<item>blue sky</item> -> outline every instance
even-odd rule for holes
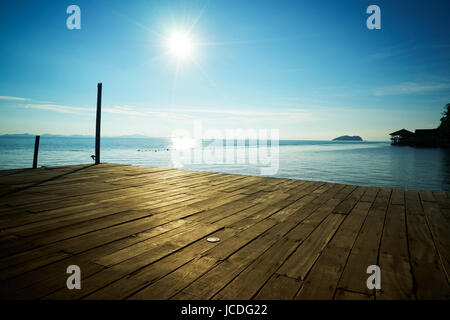
[[[103,82],[102,134],[106,136],[129,134],[142,134],[154,136],[170,136],[174,129],[192,129],[194,120],[202,120],[203,128],[230,129],[279,129],[281,139],[330,139],[343,134],[359,135],[368,140],[388,140],[388,133],[399,129],[432,128],[438,125],[444,105],[450,101],[450,39],[447,20],[450,6],[447,1],[214,1],[41,1],[1,0],[0,5],[0,133],[63,134],[95,134],[96,83]],[[181,63],[167,53],[167,38],[175,31],[189,32],[194,48],[192,58]],[[381,30],[368,30],[366,26],[366,7],[376,3],[381,9]],[[68,30],[66,26],[66,8],[73,3],[81,8],[81,30]]]

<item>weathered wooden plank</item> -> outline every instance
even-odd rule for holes
[[[286,235],[289,239],[296,241],[301,242],[307,238],[317,227],[331,212],[334,207],[338,204],[340,200],[335,199],[331,199],[321,206],[316,204],[303,208],[307,210],[302,210],[301,215],[299,214],[294,215],[292,218],[298,219],[299,222],[297,226]]]
[[[45,300],[77,300],[82,298],[90,293],[103,287],[109,284],[114,281],[124,277],[124,274],[110,269],[106,269],[96,273],[89,277],[86,277],[83,272],[83,276],[81,284],[81,288],[76,290],[69,290],[66,288],[62,288],[42,298]]]
[[[0,259],[0,265],[3,268],[10,268],[22,264],[33,264],[35,260],[41,260],[47,256],[60,252],[65,252],[69,253],[70,251],[74,254],[84,252],[95,253],[97,258],[102,256],[101,252],[104,252],[104,248],[108,248],[118,243],[128,243],[125,247],[136,243],[141,242],[164,233],[173,232],[178,232],[173,230],[185,224],[185,220],[179,220],[155,227],[152,225],[142,232],[134,232],[141,229],[145,226],[139,226],[139,229],[122,227],[123,228],[115,228],[114,238],[110,234],[105,234],[105,230],[63,241],[52,244]]]
[[[361,197],[360,201],[365,202],[373,203],[375,199],[378,192],[379,192],[379,188],[373,187],[366,187],[366,191],[362,197]]]
[[[359,202],[348,215],[338,229],[332,240],[326,247],[316,263],[307,277],[295,299],[333,299],[340,278],[351,250],[358,234],[370,208],[371,204],[367,202]]]
[[[333,211],[333,213],[342,214],[348,214],[360,199],[366,191],[364,187],[358,187],[354,190],[353,190],[351,194],[336,207]]]
[[[130,273],[135,271],[143,267],[200,239],[218,230],[216,226],[196,225],[184,229],[178,234],[176,234],[162,241],[155,242],[146,246],[143,252],[140,251],[135,253],[136,248],[126,248],[107,256],[105,256],[95,261],[97,263],[101,265],[110,266],[115,265],[115,270],[124,270]]]
[[[379,255],[379,264],[383,281],[381,290],[376,290],[376,299],[415,299],[414,292],[414,281],[412,273],[408,250],[405,211],[404,203],[401,202],[401,199],[394,199],[395,203],[391,197],[391,203],[386,214],[386,218],[382,237]]]
[[[373,300],[373,297],[369,296],[370,295],[363,294],[356,292],[347,291],[342,289],[338,289],[336,292],[335,300]]]
[[[281,239],[265,252],[227,285],[226,287],[213,297],[213,299],[238,300],[248,300],[252,298],[279,267],[294,250],[299,245],[295,241],[291,241],[286,239]]]
[[[418,193],[411,193],[410,197],[406,197],[406,214],[408,242],[413,273],[416,286],[416,290],[415,294],[418,299],[449,299],[450,295],[450,289],[448,281],[438,253],[421,204],[418,198]]]
[[[404,190],[398,189],[393,189],[392,191],[390,203],[394,205],[405,205],[405,194]]]
[[[423,211],[420,200],[418,191],[406,190],[405,193],[405,205],[406,211],[408,215],[423,215]]]
[[[390,196],[390,190],[386,190],[380,189],[370,209],[362,227],[357,237],[338,284],[337,288],[370,295],[374,293],[366,287],[366,281],[368,277],[366,271],[369,265],[377,265],[379,247],[386,213]]]
[[[443,267],[447,277],[447,278],[450,283],[450,238],[448,235],[450,228],[450,223],[445,217],[439,209],[439,207],[436,203],[432,203],[428,202],[423,204],[425,216],[429,227],[437,250]]]
[[[88,299],[123,299],[129,296],[152,283],[176,270],[186,263],[194,259],[210,249],[218,245],[218,243],[212,243],[203,238],[195,243],[172,254],[132,274],[118,280],[86,297]],[[210,236],[219,237],[222,241],[232,237],[236,234],[236,230],[228,228],[218,231]]]
[[[14,282],[5,282],[0,289],[0,297],[3,299],[26,299],[24,300],[33,299],[39,299],[51,293],[52,292],[60,289],[66,287],[66,283],[68,275],[66,272],[68,266],[73,264],[79,266],[83,273],[83,277],[87,277],[100,271],[102,267],[98,265],[84,261],[73,260],[62,263],[53,264],[56,266],[52,268],[53,273],[40,274],[39,280],[30,285],[27,285],[21,288],[17,288]]]
[[[419,191],[420,198],[422,201],[431,202],[435,202],[436,200],[434,196],[432,191],[426,190],[423,190]]]
[[[303,283],[303,281],[285,276],[281,275],[275,273],[262,288],[253,299],[258,300],[289,300],[293,299],[295,295],[301,287]]]
[[[441,209],[450,209],[450,198],[449,198],[447,193],[445,192],[433,192],[433,195],[436,200],[438,203],[438,204]]]
[[[216,266],[192,283],[186,283],[187,286],[180,292],[191,294],[201,299],[210,299],[253,261],[266,250],[276,242],[276,239],[268,236],[262,236],[252,242],[227,259]],[[173,298],[177,299],[177,294]],[[160,281],[164,281],[163,277]]]
[[[169,299],[191,283],[207,272],[209,270],[217,263],[216,259],[206,256],[202,256],[179,268],[162,279],[139,291],[129,298],[133,300],[148,299]]]
[[[277,272],[280,274],[286,275],[289,277],[304,280],[309,271],[323,249],[334,234],[337,229],[344,218],[342,215],[336,214],[331,214],[325,219],[297,249],[281,267]]]
[[[238,250],[246,245],[254,239],[261,235],[265,231],[275,225],[276,221],[274,220],[262,220],[262,221],[243,231],[237,234],[236,236],[223,241],[218,245],[203,254],[205,255],[214,258],[218,260],[224,260]]]

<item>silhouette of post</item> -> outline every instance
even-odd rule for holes
[[[39,135],[35,137],[35,145],[34,150],[33,165],[33,169],[36,168],[37,168],[38,155],[39,145],[40,137]]]
[[[101,121],[101,105],[102,87],[102,83],[98,83],[97,104],[96,123],[96,127],[95,148],[95,164],[99,164],[100,162],[100,141]]]

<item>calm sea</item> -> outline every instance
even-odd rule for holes
[[[280,141],[279,150],[278,172],[273,177],[280,177],[361,185],[439,191],[450,191],[450,154],[448,150],[428,148],[394,147],[387,142],[342,142],[320,141]],[[170,139],[156,138],[110,138],[104,137],[101,142],[102,162],[118,163],[164,167],[174,167],[172,154],[177,147]],[[38,166],[51,166],[86,163],[94,163],[90,156],[94,153],[94,138],[62,137],[49,137],[41,136]],[[0,137],[0,169],[26,168],[32,165],[34,137]],[[241,174],[260,175],[260,168],[256,164],[186,164],[182,167],[189,169]],[[191,147],[203,150],[209,147],[204,143],[199,146]]]

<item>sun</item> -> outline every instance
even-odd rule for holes
[[[169,53],[175,57],[179,61],[187,60],[192,57],[194,49],[194,44],[192,40],[188,34],[183,32],[174,32],[168,39],[168,47]]]

